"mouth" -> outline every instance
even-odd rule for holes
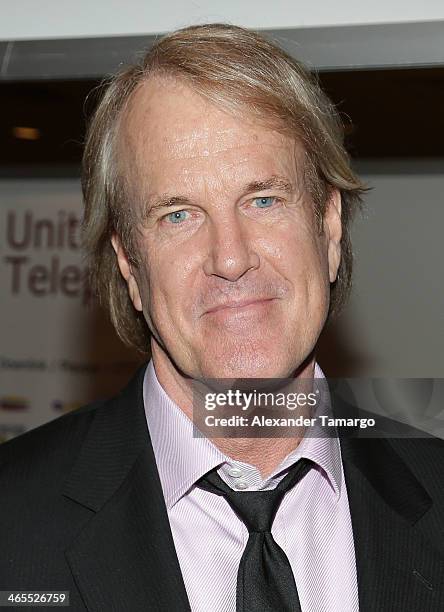
[[[215,306],[204,313],[209,314],[221,313],[225,312],[228,313],[232,312],[233,314],[239,312],[258,309],[268,305],[277,298],[250,298],[242,300],[236,300]]]

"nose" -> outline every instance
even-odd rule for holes
[[[242,219],[234,212],[229,219],[213,220],[210,227],[208,236],[209,244],[208,255],[204,263],[204,273],[209,276],[214,275],[229,281],[236,281],[244,275],[247,271],[259,268],[260,258],[254,247],[254,241],[246,226],[247,220]]]

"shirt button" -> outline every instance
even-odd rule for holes
[[[242,471],[238,468],[233,467],[228,470],[228,474],[232,477],[234,478],[238,478],[242,476]]]
[[[236,489],[238,489],[242,490],[248,488],[248,484],[246,481],[242,480],[238,480],[235,484]]]

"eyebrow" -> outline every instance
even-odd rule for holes
[[[272,189],[277,189],[284,192],[289,193],[293,192],[293,186],[290,181],[282,177],[277,176],[273,176],[263,181],[253,181],[246,185],[243,191],[243,195],[253,192],[258,191],[264,191]]]
[[[280,191],[287,193],[292,193],[294,190],[292,183],[284,178],[276,175],[267,179],[258,181],[253,181],[245,185],[241,192],[243,197],[250,193],[270,190],[271,189],[277,189]],[[153,198],[152,205],[148,203],[144,211],[143,216],[146,219],[153,214],[156,210],[177,206],[183,206],[190,205],[192,202],[187,196],[172,196],[165,195]]]

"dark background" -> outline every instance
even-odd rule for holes
[[[444,67],[429,68],[321,72],[318,77],[324,89],[337,106],[345,125],[347,147],[354,159],[437,158],[443,156],[444,114]],[[0,149],[0,172],[2,176],[78,176],[86,123],[100,96],[100,80],[38,80],[21,82],[0,82],[1,109],[0,132],[3,145]],[[33,128],[32,133],[16,131],[21,127]]]

